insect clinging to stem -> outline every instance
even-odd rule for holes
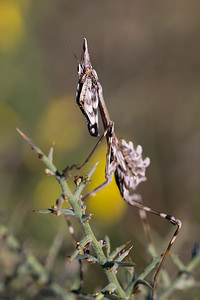
[[[146,180],[145,172],[150,163],[150,159],[148,157],[143,160],[142,153],[142,148],[139,144],[135,149],[132,142],[127,143],[124,139],[117,140],[114,130],[114,123],[110,118],[105,103],[101,86],[96,72],[92,67],[88,50],[87,41],[85,37],[83,45],[83,55],[81,63],[79,64],[78,71],[79,80],[76,95],[76,101],[78,104],[87,121],[89,133],[93,136],[98,136],[98,109],[99,109],[104,128],[104,132],[89,156],[79,168],[80,169],[89,159],[103,138],[106,137],[108,147],[107,148],[105,174],[106,181],[82,198],[83,202],[95,195],[109,184],[114,176],[121,195],[126,202],[130,205],[136,207],[141,211],[140,216],[145,220],[147,212],[161,217],[177,227],[170,241],[166,250],[161,257],[161,260],[157,270],[154,276],[151,299],[154,299],[154,295],[156,282],[161,269],[168,254],[177,237],[182,225],[181,221],[175,217],[158,211],[144,205],[143,206],[141,195],[135,193],[138,184]],[[148,227],[146,227],[145,231],[148,237],[148,240],[151,244],[151,239]]]

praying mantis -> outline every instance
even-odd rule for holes
[[[148,157],[144,159],[142,157],[142,148],[139,144],[135,149],[132,142],[127,143],[124,139],[117,139],[114,129],[114,122],[110,119],[103,95],[102,87],[99,81],[97,73],[92,67],[88,50],[88,45],[85,37],[83,45],[83,52],[82,59],[78,66],[78,72],[79,80],[76,95],[76,101],[86,119],[90,136],[98,136],[99,132],[98,121],[98,110],[99,110],[104,128],[104,132],[89,156],[85,161],[78,169],[87,163],[93,153],[104,137],[106,137],[107,143],[107,148],[105,174],[105,181],[81,199],[84,202],[94,196],[101,190],[110,184],[114,175],[121,195],[128,204],[139,209],[140,211],[140,215],[145,221],[146,213],[151,213],[169,221],[172,224],[177,227],[171,239],[165,252],[162,254],[160,263],[154,277],[152,289],[152,299],[154,299],[155,288],[157,279],[166,258],[177,237],[182,225],[181,221],[175,217],[158,211],[144,205],[143,206],[141,195],[135,193],[138,185],[142,182],[146,180],[145,172],[150,163],[150,159]],[[146,232],[149,237],[148,240],[151,242],[148,228],[146,227]]]

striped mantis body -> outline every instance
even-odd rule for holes
[[[163,254],[157,270],[154,276],[154,280],[152,290],[152,299],[154,299],[154,295],[156,282],[161,269],[168,254],[177,237],[182,225],[181,221],[173,216],[158,211],[144,205],[143,206],[141,195],[134,193],[139,183],[146,180],[145,173],[146,169],[150,163],[149,158],[142,159],[142,147],[139,146],[135,149],[132,142],[127,143],[124,139],[117,140],[114,130],[114,124],[111,120],[108,113],[103,96],[102,87],[98,79],[97,73],[92,67],[88,50],[87,40],[84,38],[83,49],[83,56],[78,68],[79,81],[78,83],[76,95],[76,101],[78,104],[87,121],[89,133],[93,136],[98,136],[98,109],[99,109],[105,131],[87,159],[79,168],[80,169],[89,159],[102,139],[106,137],[108,147],[106,156],[105,181],[99,186],[82,198],[83,202],[95,195],[109,184],[114,176],[121,195],[126,202],[130,205],[136,207],[140,210],[140,216],[146,221],[146,214],[147,212],[158,216],[167,220],[177,227],[170,241],[166,250]],[[147,225],[146,230],[149,242],[151,242],[151,239]]]

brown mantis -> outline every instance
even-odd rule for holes
[[[149,158],[142,159],[142,147],[139,146],[135,149],[132,142],[127,143],[124,139],[117,140],[114,130],[114,125],[109,116],[103,97],[102,87],[98,79],[97,73],[92,67],[88,50],[87,40],[84,38],[83,49],[83,56],[78,68],[79,81],[77,86],[76,101],[85,117],[87,121],[89,133],[93,136],[98,136],[98,109],[99,109],[105,131],[89,156],[83,164],[78,168],[80,169],[89,159],[100,142],[102,141],[103,137],[106,137],[108,146],[106,157],[105,182],[86,195],[82,200],[83,202],[95,195],[109,184],[114,176],[121,195],[126,202],[130,205],[139,208],[142,216],[146,217],[145,213],[148,212],[170,221],[173,225],[177,226],[176,230],[173,235],[166,250],[162,256],[161,261],[155,274],[152,290],[152,299],[154,298],[154,294],[156,282],[158,276],[166,258],[181,228],[182,222],[173,216],[152,209],[142,204],[141,196],[135,193],[135,191],[139,183],[146,180],[145,173],[146,169],[150,163]]]

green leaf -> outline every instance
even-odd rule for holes
[[[97,258],[93,256],[88,254],[89,255],[85,254],[82,254],[84,255],[79,254],[76,258],[80,260],[87,260],[89,262],[99,263],[98,259]]]
[[[77,249],[74,251],[69,260],[68,263],[69,264],[80,254],[82,255],[84,252],[84,248],[87,244],[91,243],[91,238],[92,237],[88,236],[86,237],[79,243],[77,243]]]
[[[188,264],[186,268],[187,268],[187,271],[193,271],[195,267],[196,268],[200,263],[200,253],[194,257]]]
[[[50,148],[49,152],[47,156],[50,161],[53,162],[53,154],[54,150],[55,142],[53,142]]]
[[[87,183],[85,182],[87,181],[82,181],[77,187],[74,193],[74,195],[76,198],[77,199],[79,198],[83,190]],[[88,177],[89,180],[93,174],[94,173],[96,169],[98,164],[100,163],[98,161],[91,169],[88,173],[87,177]]]
[[[87,214],[82,215],[82,221],[84,222],[90,220],[93,214],[91,213]]]
[[[118,247],[113,251],[111,253],[108,258],[110,259],[114,259],[126,246],[130,243],[130,241]]]
[[[136,280],[134,283],[134,288],[138,286],[137,285],[141,284],[150,288],[152,288],[152,287],[148,281],[139,279],[140,280]]]
[[[111,246],[109,237],[106,235],[105,238],[106,243],[105,247],[106,251],[106,257],[109,257],[111,249]]]
[[[53,208],[49,208],[51,209],[34,210],[30,211],[36,213],[50,214],[59,215],[61,215],[62,214],[71,216],[75,216],[75,213],[70,209],[60,209],[59,211]]]
[[[179,271],[187,270],[186,269],[186,268],[183,263],[182,263],[178,257],[178,256],[173,253],[170,253],[170,257],[174,263],[177,267]]]
[[[118,267],[133,267],[137,265],[131,262],[122,262],[115,260],[111,260],[113,261],[107,261],[104,265],[103,267],[106,268],[111,268],[115,266]]]
[[[132,248],[131,246],[127,251],[124,251],[124,253],[119,253],[119,257],[115,259],[117,260],[115,261],[117,261],[121,262],[129,253]]]

